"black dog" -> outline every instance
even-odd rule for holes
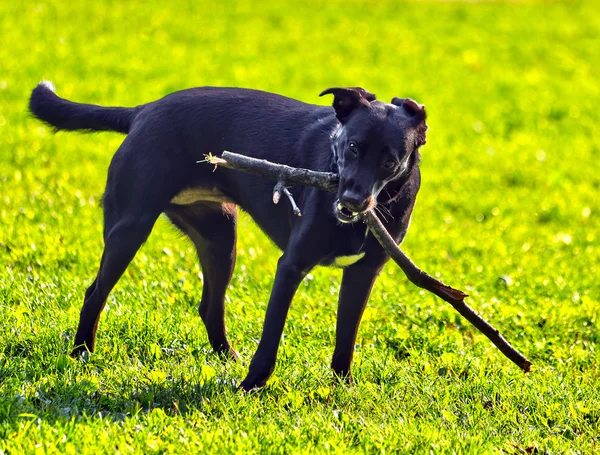
[[[241,387],[246,390],[264,385],[274,369],[278,347],[291,301],[303,277],[316,265],[345,265],[338,306],[336,344],[331,367],[339,375],[349,378],[358,325],[375,280],[388,258],[363,223],[354,223],[359,213],[376,207],[382,214],[388,231],[400,243],[405,236],[420,184],[419,147],[425,143],[425,109],[413,100],[393,98],[390,105],[376,100],[374,95],[361,88],[329,88],[320,94],[334,94],[333,108],[313,105],[270,93],[244,89],[203,87],[173,93],[155,102],[133,108],[109,107],[74,103],[56,96],[51,83],[41,83],[31,92],[30,109],[35,116],[59,130],[111,130],[128,134],[111,161],[103,201],[105,246],[97,276],[86,292],[72,355],[93,350],[99,317],[108,295],[152,229],[161,212],[194,242],[204,276],[204,286],[199,311],[214,351],[237,358],[227,339],[224,320],[224,296],[235,265],[237,205],[246,211],[284,253],[279,260],[260,342]],[[260,177],[198,163],[207,153],[218,155],[225,150],[296,167],[340,173],[340,184],[337,196],[309,187],[291,188],[303,216],[294,216],[289,204],[272,205],[273,182]]]

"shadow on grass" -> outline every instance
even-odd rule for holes
[[[137,370],[131,365],[134,374],[103,376],[103,366],[78,361],[60,369],[61,358],[57,360],[59,367],[47,365],[44,370],[22,357],[17,356],[0,360],[0,438],[17,429],[23,421],[38,418],[51,425],[72,421],[84,421],[93,417],[116,422],[160,408],[168,416],[184,415],[196,411],[209,411],[215,418],[219,418],[219,409],[210,404],[226,397],[235,398],[239,379],[215,377],[207,378],[200,369],[196,372],[184,371],[171,375],[159,370]]]

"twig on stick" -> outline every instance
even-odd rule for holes
[[[273,197],[273,203],[278,205],[282,192],[287,196],[291,204],[294,215],[301,216],[301,212],[296,203],[290,191],[286,187],[284,181],[280,181],[274,186]]]
[[[464,317],[491,341],[509,359],[526,372],[530,371],[531,362],[519,352],[492,326],[463,301],[468,294],[444,284],[420,269],[404,254],[373,211],[367,211],[361,215],[361,218],[389,256],[393,259],[413,284],[431,292],[449,303]],[[208,156],[206,161],[212,164],[259,175],[276,181],[273,197],[273,202],[278,204],[282,190],[289,199],[295,214],[298,208],[291,194],[285,187],[286,184],[301,184],[315,187],[328,192],[337,192],[339,178],[335,173],[320,172],[286,166],[229,152],[223,152],[222,157]]]

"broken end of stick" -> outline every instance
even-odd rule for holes
[[[210,154],[206,154],[205,157],[205,162],[207,162],[214,165],[225,164],[228,162],[224,159],[218,156]],[[203,161],[198,161],[201,162]]]

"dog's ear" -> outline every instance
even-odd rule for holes
[[[409,98],[400,98],[394,97],[391,102],[393,104],[404,109],[405,113],[410,117],[414,118],[415,122],[419,123],[425,121],[426,117],[426,114],[424,105],[420,104],[413,100]]]
[[[417,135],[415,138],[415,146],[420,147],[426,143],[426,133],[427,129],[426,120],[426,113],[424,105],[420,104],[409,98],[400,98],[394,97],[391,102],[393,104],[403,109],[408,117],[410,117],[415,126],[417,131]]]
[[[334,96],[333,107],[336,113],[336,117],[343,122],[350,114],[353,110],[361,106],[369,106],[369,102],[376,100],[376,96],[364,89],[359,87],[352,87],[350,88],[329,88],[321,92],[319,96],[323,96],[327,94],[333,94]]]

